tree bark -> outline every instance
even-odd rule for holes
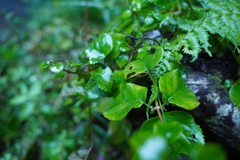
[[[222,87],[222,82],[223,76],[218,72],[213,72],[214,74],[210,74],[190,69],[186,71],[187,78],[187,82],[189,87],[196,95],[200,103],[198,107],[192,111],[191,111],[194,117],[201,121],[206,125],[208,129],[224,140],[232,147],[239,151],[240,151],[240,112],[236,106],[232,102],[228,95],[228,91]]]

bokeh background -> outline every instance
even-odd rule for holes
[[[83,104],[83,100],[80,96],[81,88],[76,80],[77,75],[69,75],[63,80],[57,79],[53,79],[54,75],[48,69],[42,70],[39,67],[41,62],[46,60],[78,62],[78,58],[86,46],[86,27],[88,28],[87,33],[88,41],[92,41],[101,32],[114,22],[126,7],[128,1],[109,0],[22,0],[0,0],[0,160],[61,160],[70,159],[68,160],[82,159],[87,153],[90,146],[89,133],[89,117],[87,104]],[[93,103],[91,103],[93,117],[94,147],[91,153],[91,159],[103,160],[109,157],[113,158],[124,159],[122,152],[126,152],[121,147],[115,148],[108,139],[115,136],[109,134],[107,130],[108,123],[99,113]],[[86,4],[88,7],[86,13]]]

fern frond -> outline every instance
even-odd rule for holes
[[[159,96],[159,91],[158,87],[157,82],[155,83],[151,86],[151,90],[152,92],[149,100],[148,105],[151,105]]]
[[[206,18],[204,22],[201,25],[206,28],[207,28],[210,33],[216,33],[232,42],[235,46],[239,46],[240,44],[240,34],[239,30],[240,12],[240,5],[239,1],[235,0],[227,0],[223,1],[211,0],[199,0],[199,1],[203,6],[206,9],[210,9],[211,13],[215,13],[213,14],[209,14],[209,18]]]
[[[207,48],[212,46],[208,43],[209,35],[206,30],[207,29],[205,29],[201,27],[197,27],[199,28],[195,28],[193,32],[196,36],[197,38],[198,36],[198,39],[203,49],[204,47],[205,51],[206,52],[210,55],[208,56],[212,56],[212,54],[210,50]]]
[[[173,40],[169,45],[164,48],[168,50],[172,53],[177,53],[175,52],[183,51],[184,53],[192,55],[194,60],[197,58],[199,53],[204,49],[206,53],[207,53],[211,56],[211,52],[208,48],[211,46],[209,42],[209,34],[217,34],[231,42],[239,51],[238,46],[240,46],[240,3],[235,0],[227,0],[223,1],[213,0],[198,0],[202,5],[204,9],[197,9],[193,11],[185,11],[178,15],[174,15],[163,20],[160,25],[166,24],[171,25],[175,25],[181,30],[179,31],[180,35]]]
[[[184,46],[183,50],[184,52],[193,56],[194,60],[198,57],[198,53],[202,52],[201,51],[201,47],[198,40],[200,38],[198,37],[192,32],[191,32],[187,34],[185,38],[185,39],[187,43],[187,44],[184,45],[183,48]]]

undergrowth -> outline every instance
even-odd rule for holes
[[[79,53],[79,60],[74,62],[68,61],[66,65],[61,62],[55,62],[51,60],[44,61],[41,65],[41,68],[49,67],[56,74],[54,78],[59,78],[63,79],[68,73],[78,74],[78,83],[82,88],[79,96],[84,97],[84,101],[89,101],[89,103],[106,104],[99,109],[105,118],[110,120],[112,124],[123,121],[131,110],[137,108],[146,108],[146,121],[143,123],[138,132],[131,135],[129,143],[131,150],[130,158],[137,159],[177,159],[180,154],[185,154],[195,159],[201,155],[196,153],[204,146],[204,136],[200,128],[194,121],[193,117],[186,112],[180,111],[166,111],[166,106],[172,105],[181,107],[186,110],[191,110],[197,107],[199,103],[194,93],[188,88],[185,78],[184,67],[181,63],[184,54],[192,55],[192,62],[198,58],[199,53],[203,53],[207,54],[211,57],[214,53],[212,47],[216,43],[226,42],[237,61],[239,62],[240,27],[240,3],[236,0],[216,1],[218,0],[199,0],[195,1],[181,0],[132,0],[129,4],[129,8],[125,11],[121,15],[110,28],[101,34],[93,41],[89,44],[83,53]],[[237,97],[239,90],[239,84],[237,81],[230,90],[230,96],[234,103],[239,106],[240,104]],[[153,112],[157,112],[157,117],[153,117]],[[91,144],[90,150],[95,145]]]

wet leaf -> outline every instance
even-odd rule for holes
[[[50,70],[55,73],[59,73],[60,72],[63,70],[63,63],[62,62],[58,62],[50,66]]]
[[[122,35],[124,34],[111,34],[112,39],[113,43],[113,47],[110,53],[108,54],[112,57],[117,58],[121,52],[125,52],[129,50],[126,46],[125,38],[126,37]]]
[[[122,17],[123,19],[127,19],[128,18],[132,15],[132,11],[131,10],[127,10],[123,12]]]
[[[127,54],[123,54],[119,56],[116,61],[118,66],[120,67],[118,68],[121,68],[127,64],[129,59],[129,56]]]
[[[105,34],[100,35],[95,41],[90,44],[84,52],[84,54],[88,56],[90,65],[91,64],[94,64],[102,60],[109,54],[113,47],[113,43],[112,38],[109,34],[105,33]]]
[[[92,74],[93,79],[95,79],[99,87],[105,91],[110,92],[111,92],[111,90],[113,82],[113,78],[112,76],[113,74],[110,68],[108,67],[104,69],[103,69],[100,67],[97,71],[93,71]]]
[[[98,87],[97,83],[94,79],[90,79],[87,84],[85,88],[85,97],[86,95],[87,99],[92,100],[98,100],[98,99],[103,97],[107,95],[107,93]]]
[[[143,8],[147,6],[148,2],[148,0],[133,0],[132,3],[132,10],[135,11],[139,11]]]
[[[147,89],[148,88],[140,86],[130,83],[126,83],[128,84],[123,84],[121,87],[121,91],[119,95],[114,99],[114,102],[108,111],[104,113],[104,116],[109,119],[112,120],[119,120],[125,117],[132,108],[138,108],[146,101],[146,97]]]
[[[50,60],[46,61],[45,61],[41,63],[40,68],[43,69],[47,67],[52,64],[52,61]]]

